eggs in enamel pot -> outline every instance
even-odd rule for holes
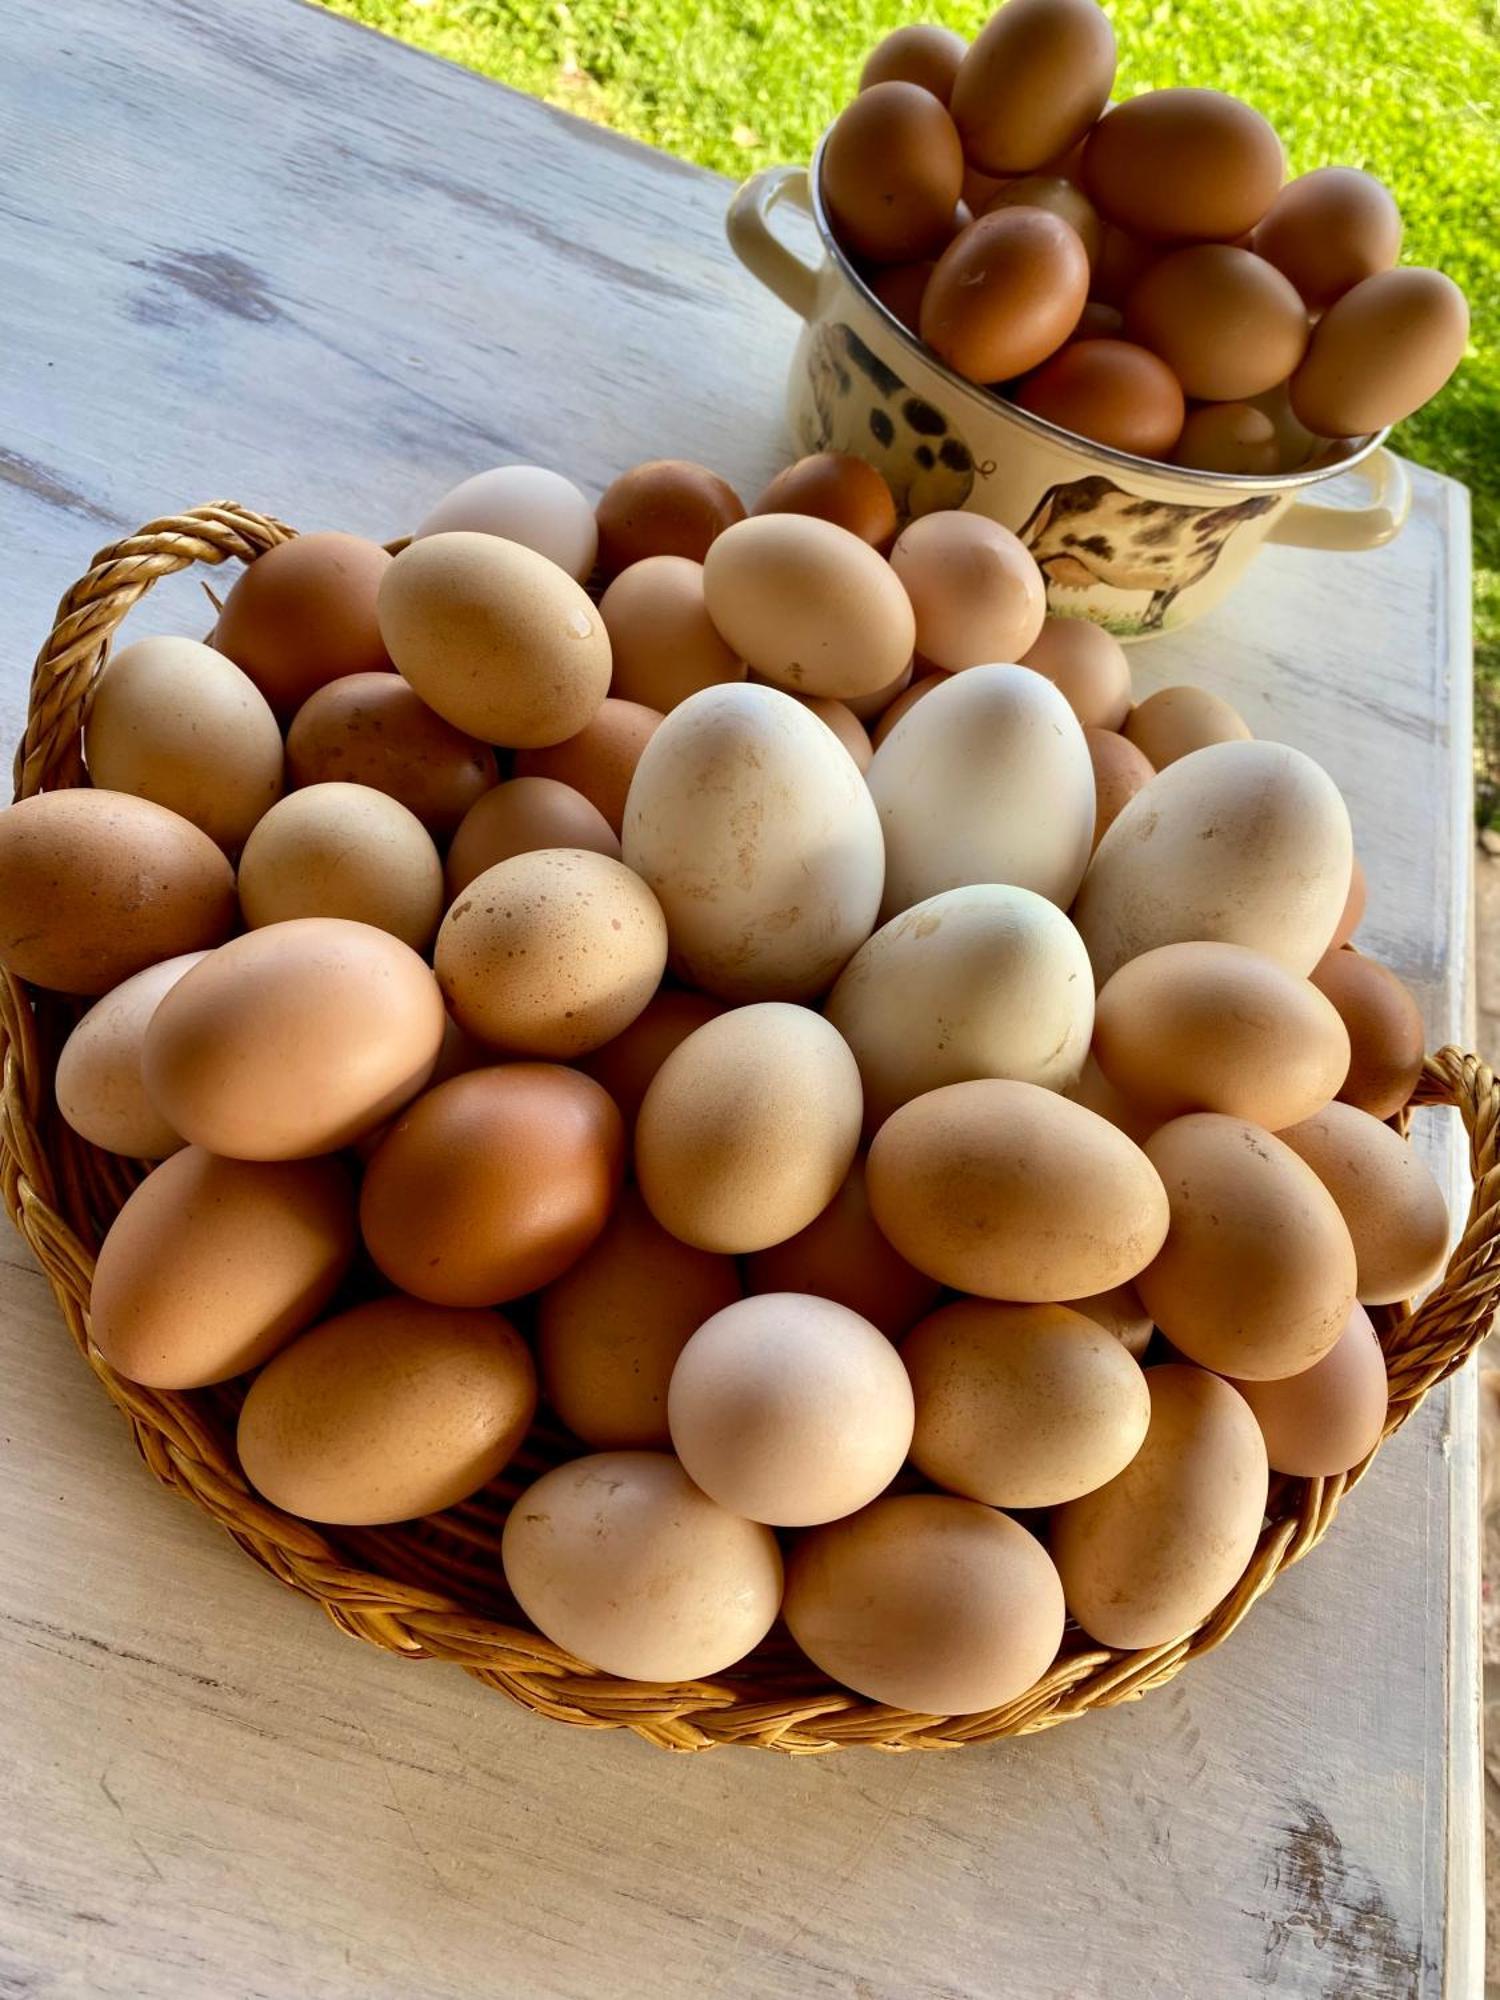
[[[1106,14],[1093,0],[1006,0],[963,56],[952,85],[950,105],[968,159],[989,175],[1019,175],[1036,172],[1081,140],[1107,105],[1116,67],[1115,38]]]
[[[940,255],[922,298],[920,336],[953,370],[979,384],[1007,380],[1039,365],[1072,334],[1088,294],[1090,267],[1086,248],[1071,224],[1054,212],[1036,207],[1003,207],[986,213],[963,229]]]
[[[962,188],[965,160],[959,135],[942,101],[920,84],[895,79],[877,82],[862,90],[841,112],[829,134],[823,154],[823,191],[836,226],[855,253],[887,263],[932,255],[948,241]]]
[[[1211,89],[1183,87],[1146,92],[1112,108],[1092,129],[1083,152],[1083,182],[1092,201],[1110,223],[1153,240],[1202,239],[1233,242],[1262,220],[1282,186],[1285,164],[1281,143],[1264,117],[1240,100]]]

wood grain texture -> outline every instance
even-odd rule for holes
[[[0,1234],[1,1789],[24,1807],[0,1817],[0,1993],[333,2000],[391,1995],[899,2000],[1208,2000],[1262,1994],[1389,2000],[1477,1991],[1477,1717],[1471,1393],[1465,1381],[1435,1397],[1349,1501],[1328,1544],[1282,1581],[1224,1649],[1139,1706],[985,1752],[903,1759],[667,1758],[627,1739],[550,1728],[441,1668],[386,1658],[345,1639],[150,1482],[60,1328],[41,1280],[8,1230]],[[157,512],[230,493],[299,524],[396,534],[460,475],[512,455],[560,465],[594,490],[634,458],[699,456],[751,492],[785,455],[776,416],[794,325],[722,248],[723,184],[284,0],[4,1],[0,106],[0,531],[6,552],[0,728],[19,734],[28,664],[60,594],[97,544]],[[1191,678],[1228,694],[1255,729],[1309,749],[1344,787],[1373,887],[1363,941],[1413,979],[1434,1045],[1469,1034],[1467,511],[1459,488],[1419,473],[1413,523],[1389,550],[1345,559],[1267,550],[1235,601],[1200,627],[1132,653],[1141,691]],[[139,629],[203,630],[202,595],[184,584]],[[1460,1173],[1446,1118],[1422,1114],[1422,1146],[1456,1196]]]

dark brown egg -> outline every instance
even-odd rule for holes
[[[1224,93],[1202,88],[1174,88],[1147,92],[1113,108],[1091,131],[1083,158],[1084,186],[1104,218],[1147,238],[1232,241],[1254,227],[1266,213],[1283,183],[1285,162],[1281,144],[1270,124],[1248,105]]]
[[[899,80],[925,88],[945,106],[949,101],[954,79],[968,46],[963,37],[950,29],[926,22],[901,26],[885,36],[871,51],[860,74],[859,90],[863,92],[880,83]]]
[[[962,232],[940,258],[926,290],[921,315],[921,337],[957,372],[981,384],[1002,381],[1028,372],[1057,350],[1072,332],[1087,297],[1089,277],[1088,258],[1076,231],[1056,214],[1036,208],[1006,208],[980,218]]]
[[[496,758],[491,747],[455,728],[425,705],[403,678],[386,671],[350,675],[316,690],[298,710],[287,734],[287,760],[292,781],[297,787],[325,782],[347,782],[368,786],[400,801],[440,840],[452,834],[472,805],[497,782]]]
[[[989,174],[1023,174],[1037,170],[1072,147],[1098,119],[1109,98],[1116,67],[1115,37],[1105,14],[1092,0],[1006,0],[976,39],[960,65],[950,101],[968,159]]]
[[[1175,464],[1222,473],[1272,475],[1279,470],[1280,452],[1274,424],[1264,412],[1244,402],[1207,403],[1189,412],[1173,455]]]
[[[599,538],[598,561],[609,576],[649,557],[664,554],[682,556],[701,563],[714,539],[727,527],[744,518],[743,503],[727,482],[703,466],[685,460],[646,461],[621,474],[605,491],[596,510]]]
[[[879,472],[865,460],[839,452],[823,452],[802,458],[776,475],[751,509],[751,514],[798,513],[830,520],[876,548],[884,549],[895,535],[897,523],[895,504],[889,487]]]
[[[1394,973],[1374,959],[1346,947],[1328,953],[1308,976],[1332,1002],[1349,1032],[1352,1060],[1338,1098],[1384,1120],[1405,1105],[1422,1070],[1426,1039],[1420,1011],[1412,994]]]
[[[1312,310],[1322,311],[1356,284],[1396,264],[1402,237],[1402,219],[1391,193],[1371,175],[1349,167],[1323,167],[1287,183],[1253,234],[1252,249],[1283,272]]]
[[[1106,224],[1091,279],[1091,300],[1121,309],[1130,292],[1141,277],[1165,253],[1162,245],[1132,234],[1111,224]]]
[[[1077,435],[1144,457],[1161,457],[1171,450],[1183,426],[1184,395],[1170,367],[1144,347],[1122,340],[1072,341],[1023,382],[1015,395],[1019,406]]]
[[[1401,421],[1436,395],[1462,360],[1469,333],[1469,311],[1463,294],[1454,282],[1436,270],[1397,268],[1367,278],[1340,297],[1318,321],[1304,361],[1290,381],[1292,411],[1316,436],[1358,437]]]
[[[280,717],[290,716],[318,688],[349,675],[391,669],[376,615],[377,592],[393,558],[377,544],[343,532],[301,535],[268,551],[246,569],[223,602],[212,642],[251,678]]]
[[[1099,300],[1090,300],[1085,304],[1073,336],[1079,340],[1122,337],[1123,332],[1123,314],[1119,308]]]
[[[1074,183],[1055,175],[1032,174],[1008,181],[1001,186],[983,211],[986,215],[1007,207],[1037,207],[1058,215],[1078,233],[1092,268],[1102,247],[1103,225],[1089,198]]]
[[[922,301],[935,264],[931,258],[911,263],[885,266],[870,278],[871,290],[891,314],[912,334],[919,334]]]
[[[1130,293],[1125,309],[1126,334],[1165,359],[1189,396],[1209,401],[1238,401],[1271,388],[1294,373],[1306,349],[1309,329],[1306,310],[1295,288],[1276,268],[1248,251],[1227,244],[1205,243],[1178,250],[1152,265]]]
[[[1096,814],[1093,844],[1095,848],[1124,807],[1156,774],[1143,753],[1121,733],[1087,726],[1084,732],[1094,772],[1096,801]]]
[[[829,134],[823,154],[822,190],[838,242],[853,256],[883,262],[907,261],[935,254],[950,238],[965,165],[958,134],[942,102],[917,83],[890,81],[865,89],[840,114]]]

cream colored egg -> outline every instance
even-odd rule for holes
[[[592,504],[572,481],[545,467],[516,463],[475,474],[448,492],[425,517],[414,533],[414,540],[446,532],[467,531],[495,535],[536,551],[582,584],[593,570],[597,548],[597,526]]]
[[[1393,1303],[1418,1295],[1439,1275],[1446,1260],[1450,1231],[1447,1207],[1435,1177],[1419,1153],[1391,1127],[1352,1105],[1335,1101],[1278,1135],[1314,1172],[1335,1201],[1352,1238],[1357,1266],[1357,1296],[1364,1305]]]
[[[90,1143],[126,1157],[153,1160],[168,1157],[185,1143],[147,1099],[141,1071],[141,1056],[146,1030],[162,996],[208,953],[190,952],[154,965],[122,982],[87,1011],[69,1036],[59,1056],[53,1085],[59,1110],[69,1125]]]
[[[238,885],[242,911],[251,929],[302,917],[346,918],[390,932],[417,951],[425,950],[437,929],[444,903],[443,867],[432,838],[415,815],[393,797],[364,785],[330,782],[307,786],[279,801],[254,829],[239,862]]]
[[[1010,1077],[1062,1091],[1076,1081],[1086,1056],[1093,1024],[1093,984],[1087,953],[1068,920],[1056,906],[1028,889],[972,884],[926,899],[889,921],[858,950],[830,993],[824,1012],[855,1053],[864,1087],[866,1127],[873,1132],[898,1105],[941,1085],[982,1077]]]
[[[852,1165],[860,1134],[862,1105],[858,1068],[847,1045],[825,1019],[800,1006],[770,1002],[735,1009],[697,1028],[667,1056],[648,1087],[635,1128],[635,1164],[639,1186],[653,1214],[673,1235],[700,1248],[741,1255],[781,1242],[807,1226],[831,1201]]]
[[[1056,685],[1028,668],[1001,664],[974,667],[937,686],[909,711],[880,746],[866,775],[885,838],[887,862],[882,914],[887,917],[941,891],[973,883],[1002,883],[1030,889],[1066,909],[1089,861],[1096,806],[1092,765],[1081,725]]]
[[[654,892],[666,917],[673,970],[687,983],[730,1000],[809,999],[825,992],[874,926],[885,862],[879,820],[863,777],[822,720],[778,689],[746,684],[708,688],[676,707],[657,728],[640,759],[627,802],[622,835],[623,859]]]
[[[1234,1384],[1249,1405],[1262,1431],[1271,1469],[1299,1478],[1331,1477],[1359,1465],[1380,1442],[1387,1417],[1389,1390],[1384,1356],[1367,1311],[1357,1304],[1336,1344],[1312,1368],[1300,1374],[1272,1381],[1239,1381]]]

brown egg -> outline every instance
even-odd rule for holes
[[[1251,247],[1291,281],[1311,310],[1323,311],[1359,282],[1394,265],[1400,250],[1403,223],[1392,195],[1375,177],[1351,167],[1320,168],[1291,181],[1282,189],[1255,231]]]
[[[908,263],[889,265],[873,273],[869,280],[870,289],[883,306],[911,333],[919,337],[922,303],[936,260],[924,259]]]
[[[1140,1147],[1161,1122],[1122,1094],[1103,1073],[1091,1052],[1085,1061],[1077,1083],[1063,1093],[1070,1100],[1106,1120]]]
[[[159,1113],[190,1142],[231,1157],[256,1160],[292,1159],[336,1151],[393,1114],[426,1084],[442,1044],[444,1018],[441,995],[429,969],[412,949],[378,928],[341,919],[307,917],[237,936],[183,976],[158,1005],[146,1033],[141,1064],[148,1096]]]
[[[1058,215],[1078,233],[1092,269],[1102,247],[1103,225],[1088,197],[1073,183],[1056,175],[1032,174],[1008,181],[1001,186],[983,210],[986,215],[1007,207],[1021,206],[1045,209]]]
[[[1159,1251],[1167,1230],[1167,1201],[1155,1171],[1140,1149],[1104,1119],[1042,1087],[1013,1080],[984,1079],[945,1086],[901,1105],[875,1134],[866,1167],[871,1210],[881,1230],[906,1261],[943,1283],[980,1296],[1019,1302],[1049,1302],[1098,1292],[1133,1278]]]
[[[1446,1260],[1450,1233],[1447,1209],[1438,1183],[1421,1155],[1388,1125],[1351,1105],[1331,1102],[1315,1114],[1279,1133],[1282,1141],[1310,1166],[1335,1200],[1353,1239],[1357,1266],[1357,1294],[1362,1305],[1385,1304],[1406,1300],[1422,1292],[1440,1273]]]
[[[890,566],[910,599],[915,617],[917,651],[941,671],[954,672],[977,664],[1017,661],[1036,641],[1046,614],[1046,591],[1041,572],[1026,546],[1010,531],[982,514],[954,510],[932,512],[906,526],[891,550]]]
[[[916,1420],[910,1455],[916,1469],[937,1485],[988,1505],[1009,1508],[1051,1507],[1096,1489],[1125,1468],[1145,1438],[1151,1406],[1142,1372],[1117,1338],[1073,1309],[1052,1305],[1016,1305],[964,1299],[941,1309],[915,1326],[900,1346],[915,1398]]]
[[[1353,858],[1348,898],[1328,948],[1330,954],[1349,942],[1364,917],[1367,900],[1367,877],[1357,855]]]
[[[963,181],[964,159],[957,131],[942,102],[916,83],[886,80],[861,91],[841,113],[830,130],[823,151],[822,190],[836,237],[850,255],[879,262],[902,262],[935,254],[949,240]]]
[[[1358,437],[1401,421],[1439,393],[1462,359],[1469,336],[1469,311],[1462,291],[1440,271],[1400,267],[1363,280],[1335,302],[1319,320],[1303,362],[1290,383],[1293,414],[1315,435],[1328,437]]]
[[[286,752],[291,781],[299,787],[334,780],[367,786],[391,796],[412,812],[438,841],[450,837],[472,805],[497,783],[496,757],[489,745],[455,728],[427,706],[400,675],[383,672],[351,675],[320,688],[299,709],[288,730]]]
[[[1130,709],[1132,696],[1131,674],[1124,649],[1113,635],[1087,618],[1047,616],[1033,644],[1021,655],[1021,662],[1057,684],[1084,728],[1118,732]]]
[[[670,1448],[666,1393],[677,1358],[695,1330],[743,1294],[736,1261],[682,1244],[655,1222],[636,1187],[626,1186],[602,1234],[577,1262],[542,1293],[537,1306],[538,1359],[546,1398],[569,1429],[594,1448]]]
[[[953,677],[944,671],[933,671],[912,682],[881,714],[872,736],[872,749],[878,749],[892,731],[916,703],[935,688]]]
[[[961,201],[973,217],[982,213],[996,193],[1006,184],[1007,176],[996,177],[984,174],[966,161]]]
[[[226,1159],[189,1146],[155,1168],[125,1202],[106,1235],[95,1266],[89,1312],[90,1339],[109,1365],[129,1379],[157,1389],[188,1389],[228,1380],[259,1366],[322,1311],[345,1274],[355,1250],[354,1197],[348,1174],[336,1160],[254,1163]]]
[[[1133,1286],[1125,1284],[1095,1295],[1071,1301],[1071,1309],[1112,1335],[1136,1361],[1142,1360],[1149,1346],[1155,1329]]]
[[[1422,1072],[1426,1043],[1421,1013],[1413,996],[1394,973],[1374,959],[1346,948],[1329,952],[1310,973],[1311,982],[1330,999],[1342,1017],[1350,1036],[1351,1056],[1348,1074],[1337,1096],[1382,1120],[1405,1106]]]
[[[1297,419],[1291,408],[1289,384],[1282,384],[1253,399],[1253,406],[1264,414],[1271,423],[1276,437],[1277,471],[1284,472],[1301,469],[1327,450],[1325,441],[1317,438]]]
[[[1170,1121],[1145,1140],[1145,1152],[1165,1186],[1172,1219],[1161,1254],[1135,1280],[1141,1300],[1164,1335],[1188,1358],[1235,1378],[1274,1379],[1310,1368],[1338,1340],[1356,1296],[1354,1245],[1336,1203],[1310,1168],[1282,1142],[1244,1119],[1198,1112]]]
[[[604,1086],[619,1108],[628,1128],[632,1130],[648,1086],[667,1056],[693,1031],[728,1010],[727,1003],[702,993],[665,987],[654,995],[639,1015],[613,1040],[584,1057],[578,1066]]]
[[[912,683],[915,665],[915,658],[907,662],[902,671],[883,687],[863,696],[848,696],[840,698],[853,715],[867,725],[881,717]]]
[[[859,85],[860,92],[887,81],[904,81],[929,90],[945,107],[949,100],[954,79],[968,46],[963,37],[952,30],[933,24],[920,23],[901,26],[884,36],[868,56],[860,74]]]
[[[788,1561],[783,1615],[796,1643],[822,1672],[874,1701],[927,1715],[967,1714],[999,1707],[1025,1693],[1048,1670],[1061,1644],[1064,1616],[1062,1589],[1047,1551],[1020,1524],[984,1505],[947,1495],[911,1494],[885,1497],[848,1519],[826,1525],[800,1536]]]
[[[608,1043],[637,1017],[660,984],[667,957],[667,927],[659,906],[646,884],[621,862],[583,849],[547,849],[517,855],[480,875],[463,890],[443,921],[433,956],[438,982],[459,1026],[490,1046],[528,1055],[571,1058]]]
[[[896,532],[898,516],[888,483],[872,465],[852,455],[828,451],[806,456],[776,475],[751,509],[752,516],[770,513],[806,514],[829,520],[878,549],[886,549]]]
[[[613,649],[612,695],[666,713],[701,688],[745,679],[746,668],[714,628],[705,605],[701,562],[669,554],[649,557],[620,572],[601,597],[599,608]]]
[[[56,1106],[68,1125],[93,1144],[127,1158],[162,1160],[182,1147],[182,1138],[156,1111],[146,1096],[141,1071],[141,1053],[145,1032],[161,998],[206,952],[192,952],[172,958],[133,975],[100,999],[78,1020],[59,1053],[54,1079]]]
[[[967,158],[988,174],[1027,174],[1042,167],[1081,139],[1106,107],[1116,71],[1115,39],[1107,17],[1093,0],[1010,0],[992,15],[960,64],[950,101]]]
[[[446,892],[450,903],[483,872],[520,854],[553,848],[583,849],[619,860],[619,840],[599,810],[572,787],[547,776],[511,779],[484,794],[470,809],[452,840],[445,866]]]
[[[1316,987],[1263,954],[1237,944],[1186,941],[1152,949],[1123,964],[1101,987],[1095,1009],[1094,1054],[1103,1072],[1129,1099],[1160,1121],[1192,1111],[1218,1111],[1277,1132],[1329,1106],[1348,1069],[1349,1037],[1337,1011]]]
[[[503,1303],[555,1281],[590,1247],[605,1226],[622,1177],[624,1138],[619,1114],[602,1088],[576,1071],[548,1064],[513,1063],[462,1074],[426,1093],[398,1119],[367,1167],[360,1202],[360,1224],[369,1253],[390,1282],[435,1304],[470,1307]]]
[[[1117,339],[1123,335],[1124,315],[1117,306],[1091,299],[1085,304],[1074,331],[1074,338],[1078,340]]]
[[[801,1527],[845,1517],[876,1498],[900,1471],[912,1439],[913,1391],[900,1355],[872,1323],[834,1301],[796,1293],[773,1293],[737,1300],[700,1326],[684,1347],[671,1377],[667,1410],[673,1447],[693,1482],[731,1512],[772,1526]]]
[[[1251,731],[1230,703],[1206,689],[1187,685],[1160,689],[1133,708],[1122,725],[1122,733],[1143,753],[1156,771],[1209,744],[1251,740]]]
[[[1195,1629],[1236,1585],[1250,1563],[1260,1535],[1268,1491],[1267,1451],[1254,1416],[1238,1390],[1201,1369],[1174,1365],[1145,1370],[1152,1416],[1144,1444],[1130,1464],[1106,1486],[1061,1508],[1051,1518],[1051,1548],[1065,1591],[1068,1610],[1092,1640],[1128,1650],[1168,1644]]]
[[[204,832],[173,811],[132,795],[96,789],[70,789],[43,793],[0,809],[0,965],[31,984],[74,994],[101,995],[133,974],[163,959],[218,945],[238,917],[233,872],[222,851]]]
[[[693,1681],[720,1672],[753,1650],[774,1623],[782,1594],[782,1563],[773,1531],[727,1513],[697,1488],[670,1453],[611,1451],[574,1460],[545,1474],[519,1497],[507,1517],[501,1546],[505,1580],[525,1615],[558,1647],[610,1674],[653,1682]]]
[[[456,532],[415,540],[392,562],[380,590],[381,631],[400,672],[427,704],[455,727],[487,742],[522,748],[558,743],[577,733],[597,711],[607,693],[610,679],[610,641],[592,601],[567,573],[530,549],[488,534]]]
[[[377,618],[377,596],[393,559],[378,544],[352,535],[330,532],[300,535],[273,548],[250,564],[231,588],[221,608],[211,643],[246,672],[279,716],[289,717],[317,688],[349,674],[388,670],[390,663]]]
[[[1230,96],[1200,87],[1149,91],[1112,108],[1089,135],[1083,162],[1084,187],[1106,220],[1146,238],[1234,240],[1255,226],[1266,213],[1283,183],[1285,163],[1281,144],[1268,122],[1249,106]]]
[[[534,1415],[537,1387],[530,1352],[513,1326],[498,1313],[457,1311],[398,1296],[366,1302],[302,1335],[256,1377],[241,1409],[236,1442],[241,1465],[252,1486],[276,1507],[317,1522],[365,1526],[414,1519],[456,1504],[494,1479],[518,1449]]]
[[[1189,412],[1172,458],[1176,464],[1210,471],[1246,475],[1273,475],[1281,469],[1281,454],[1274,424],[1266,413],[1244,402],[1207,403]]]
[[[1337,1343],[1313,1368],[1298,1375],[1268,1382],[1237,1382],[1233,1384],[1249,1405],[1263,1434],[1271,1470],[1301,1478],[1328,1477],[1347,1471],[1363,1461],[1381,1440],[1387,1414],[1389,1391],[1383,1352],[1365,1308],[1356,1304]]]
[[[713,540],[727,527],[744,518],[743,502],[728,483],[705,467],[686,460],[646,460],[618,476],[605,491],[597,507],[600,567],[611,578],[636,563],[659,555],[671,555],[702,563]]]
[[[390,795],[356,783],[326,783],[306,787],[284,797],[255,827],[241,857],[238,877],[241,905],[248,927],[257,928],[301,917],[343,917],[390,932],[415,950],[424,952],[435,934],[444,908],[443,867],[432,839],[415,815]]]
[[[750,1293],[795,1292],[831,1299],[867,1319],[891,1339],[896,1339],[936,1304],[940,1289],[936,1281],[915,1270],[894,1250],[878,1228],[870,1211],[862,1159],[857,1159],[829,1205],[799,1233],[746,1259],[745,1280]]]
[[[1145,348],[1125,340],[1072,340],[1018,387],[1015,398],[1019,406],[1074,434],[1144,457],[1161,457],[1170,451],[1181,431],[1184,412],[1183,391],[1169,368]]]
[[[1125,806],[1155,775],[1154,769],[1142,752],[1124,736],[1111,731],[1086,726],[1084,733],[1093,767],[1096,795],[1096,817],[1092,844],[1094,850]]]
[[[1094,303],[1120,308],[1139,279],[1164,253],[1163,245],[1148,238],[1136,236],[1107,223],[1091,278],[1091,298]],[[1078,333],[1083,338],[1084,328],[1080,318]],[[1121,320],[1113,331],[1120,331]]]
[[[1062,218],[1042,209],[1008,208],[983,216],[965,228],[940,257],[923,297],[920,335],[948,365],[974,382],[988,383],[1009,379],[1035,368],[1069,338],[1088,295],[1088,257],[1076,232]]]
[[[861,722],[843,702],[826,697],[801,697],[804,704],[823,720],[844,747],[861,772],[867,770],[873,755],[873,747],[868,733]]]
[[[1152,265],[1130,292],[1124,309],[1127,336],[1162,357],[1189,396],[1214,401],[1237,401],[1266,390],[1287,379],[1300,364],[1310,337],[1307,312],[1296,290],[1273,265],[1232,244],[1202,242],[1173,252]]]
[[[631,779],[646,743],[662,719],[662,712],[634,701],[608,697],[579,734],[551,747],[519,751],[513,765],[516,777],[550,777],[572,787],[597,808],[618,836]]]

